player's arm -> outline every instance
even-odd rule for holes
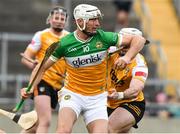
[[[42,78],[46,70],[54,64],[55,62],[50,59],[50,58],[44,63],[46,64],[43,64],[37,75],[36,79],[35,80],[29,93],[26,92],[26,88],[22,88],[21,91],[21,96],[25,99],[32,93],[34,88],[38,85]],[[35,76],[37,72],[40,65],[40,62],[33,70],[30,77],[30,82],[28,83],[32,83],[31,82]]]
[[[144,46],[145,42],[146,41],[144,37],[137,35],[123,35],[122,39],[122,43],[121,45],[125,46],[129,46],[129,49],[125,55],[124,58],[125,60],[126,58],[127,62],[129,62],[141,51]]]
[[[107,96],[111,99],[123,100],[121,99],[131,99],[135,100],[140,92],[141,91],[144,89],[145,82],[139,79],[133,78],[131,79],[133,80],[131,80],[129,88],[127,89],[123,92],[117,92],[116,89],[112,89],[111,92],[112,93]]]
[[[145,86],[144,82],[138,79],[134,79],[134,77],[131,81],[129,88],[124,91],[123,93],[124,95],[124,99],[136,99],[137,97],[141,90],[142,91],[144,88],[144,84]]]
[[[37,32],[32,39],[31,43],[29,44],[23,54],[21,55],[22,57],[21,61],[22,63],[23,64],[29,68],[31,69],[35,69],[34,68],[38,63],[38,62],[35,58],[36,54],[39,50],[41,47],[41,42],[40,35],[41,37],[41,32]],[[32,60],[27,60],[30,59]]]
[[[30,93],[32,93],[35,86],[36,87],[38,85],[41,80],[43,75],[47,69],[51,67],[55,62],[63,56],[63,52],[64,50],[60,47],[62,46],[59,46],[50,57],[42,66],[40,70],[39,69],[40,63],[34,68],[31,74],[30,79],[30,83],[31,83],[36,74],[37,74],[35,81],[34,82],[30,91]],[[23,88],[21,91],[21,95],[22,97],[27,98],[29,95],[29,93],[26,93],[26,88]],[[38,75],[37,72],[38,70],[39,70]]]
[[[146,66],[146,62],[143,60],[145,59],[140,56],[139,56],[137,61],[137,65],[132,69],[132,78],[130,84],[129,83],[129,88],[127,89],[123,92],[117,92],[116,89],[112,89],[112,91],[110,92],[112,92],[109,96],[109,98],[114,99],[120,99],[118,100],[127,99],[133,99],[135,100],[138,95],[144,88],[145,82],[148,76],[148,67]]]
[[[136,98],[140,92],[141,91],[144,89],[145,82],[147,78],[148,74],[148,69],[146,65],[145,60],[144,62],[141,58],[137,63],[137,65],[133,68],[132,73],[132,78],[128,89],[126,89],[123,93],[119,93],[119,94],[123,94],[123,98],[126,99],[136,99]]]
[[[137,35],[120,35],[120,43],[118,47],[122,46],[126,46],[130,48],[129,49],[125,55],[116,60],[115,65],[115,66],[118,70],[120,68],[124,69],[129,62],[141,51],[144,46],[146,39],[145,41],[144,37]]]
[[[140,92],[141,91],[144,89],[145,82],[147,78],[148,74],[148,69],[146,65],[144,64],[147,64],[143,61],[141,59],[137,66],[133,68],[132,75],[132,79],[130,83],[129,88],[124,91],[124,98],[131,99],[136,99],[136,98]]]
[[[38,63],[37,59],[36,61],[35,58],[36,53],[31,51],[28,49],[26,49],[22,55],[20,56],[22,56],[21,60],[22,64],[23,64],[30,69],[34,69],[35,67]],[[26,60],[29,59],[31,60]]]

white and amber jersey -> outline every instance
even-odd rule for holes
[[[32,51],[36,55],[35,57],[39,62],[42,61],[43,58],[45,54],[46,49],[53,43],[58,41],[63,37],[67,35],[68,33],[67,31],[63,30],[61,36],[58,36],[52,33],[50,29],[45,29],[45,30],[37,32],[32,39],[32,40],[28,47],[28,51]],[[52,86],[53,87],[57,89],[60,89],[62,86],[62,84],[63,78],[60,76],[56,74],[64,74],[65,72],[65,63],[64,59],[61,59],[49,69],[46,71],[42,79]]]
[[[119,59],[119,54],[114,54],[109,58],[108,65],[108,74],[109,72],[108,79],[108,91],[110,94],[111,90],[111,89],[115,88],[117,91],[118,92],[122,92],[129,88],[130,83],[132,79],[138,79],[142,81],[143,82],[145,82],[147,78],[148,74],[148,69],[144,58],[141,54],[137,54],[137,56],[128,64],[126,68],[122,70],[118,70],[114,69],[114,64],[117,59],[118,57]],[[108,100],[108,107],[113,108],[114,108],[118,107],[121,103],[135,101],[131,99],[124,99],[122,100]],[[144,100],[144,96],[142,90],[137,97],[136,100],[136,101],[140,101]]]
[[[121,39],[117,33],[107,32],[105,32],[99,29],[98,31],[97,29],[97,34],[88,40],[83,42],[84,41],[79,40],[76,34],[76,32],[70,34],[65,37],[59,42],[58,47],[54,53],[51,57],[51,60],[56,61],[60,58],[63,57],[65,58],[67,64],[67,68],[65,84],[65,88],[74,92],[80,94],[87,96],[92,96],[100,94],[104,92],[105,91],[106,81],[107,50],[110,46],[114,46],[119,44],[119,39]]]

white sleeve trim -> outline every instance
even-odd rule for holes
[[[148,71],[147,67],[134,67],[132,71],[133,78],[134,77],[136,72],[143,72],[147,74],[148,72]]]
[[[132,71],[132,76],[134,77],[138,77],[142,79],[143,81],[147,81],[146,80],[148,76],[148,68],[146,67],[135,67]],[[143,75],[141,76],[136,76],[136,72],[139,73],[143,73]]]
[[[118,34],[119,37],[117,47],[120,47],[122,45],[123,35],[122,34]]]
[[[38,51],[41,47],[41,32],[40,31],[36,33],[35,34],[33,37],[31,42],[28,47],[32,49],[34,51]]]
[[[55,57],[56,56],[51,55],[50,58],[53,62],[55,62],[59,59]]]

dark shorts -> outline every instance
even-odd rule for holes
[[[144,100],[142,101],[138,101],[128,102],[120,104],[117,108],[120,107],[126,109],[128,111],[134,116],[136,123],[133,127],[135,128],[139,128],[138,127],[137,123],[141,120],[144,114],[145,110],[145,102]],[[107,109],[108,115],[109,116],[111,115],[116,108],[114,109],[112,109],[108,107]]]
[[[50,97],[51,99],[51,108],[55,109],[57,105],[58,101],[58,96],[57,92],[58,92],[56,89],[51,86],[46,82],[43,80],[41,80],[37,87],[38,88],[35,88],[33,97],[41,95],[46,95]]]

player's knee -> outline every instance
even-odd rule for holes
[[[65,125],[61,124],[63,125],[59,125],[57,129],[56,133],[71,133],[72,132],[72,128],[69,126]]]
[[[118,131],[112,126],[108,125],[108,133],[116,133]]]
[[[113,124],[113,122],[109,121],[108,124],[108,133],[115,133],[116,132],[115,128]]]
[[[56,133],[60,134],[65,133],[67,134],[72,132],[71,129],[67,128],[59,128],[61,129],[57,129]]]
[[[50,121],[52,120],[48,119],[43,120],[39,121],[39,125],[38,126],[44,127],[48,127],[46,128],[50,127]]]
[[[116,123],[115,125],[115,122],[114,122],[110,120],[109,119],[108,126],[108,132],[111,133],[120,133],[123,128],[122,124],[120,123],[118,123],[118,127]]]
[[[51,119],[51,114],[46,114],[48,115],[39,116],[38,120],[39,122],[39,124],[48,125],[50,125]]]
[[[129,132],[131,128],[130,126],[129,128],[127,128],[119,130],[119,133],[129,133]]]

